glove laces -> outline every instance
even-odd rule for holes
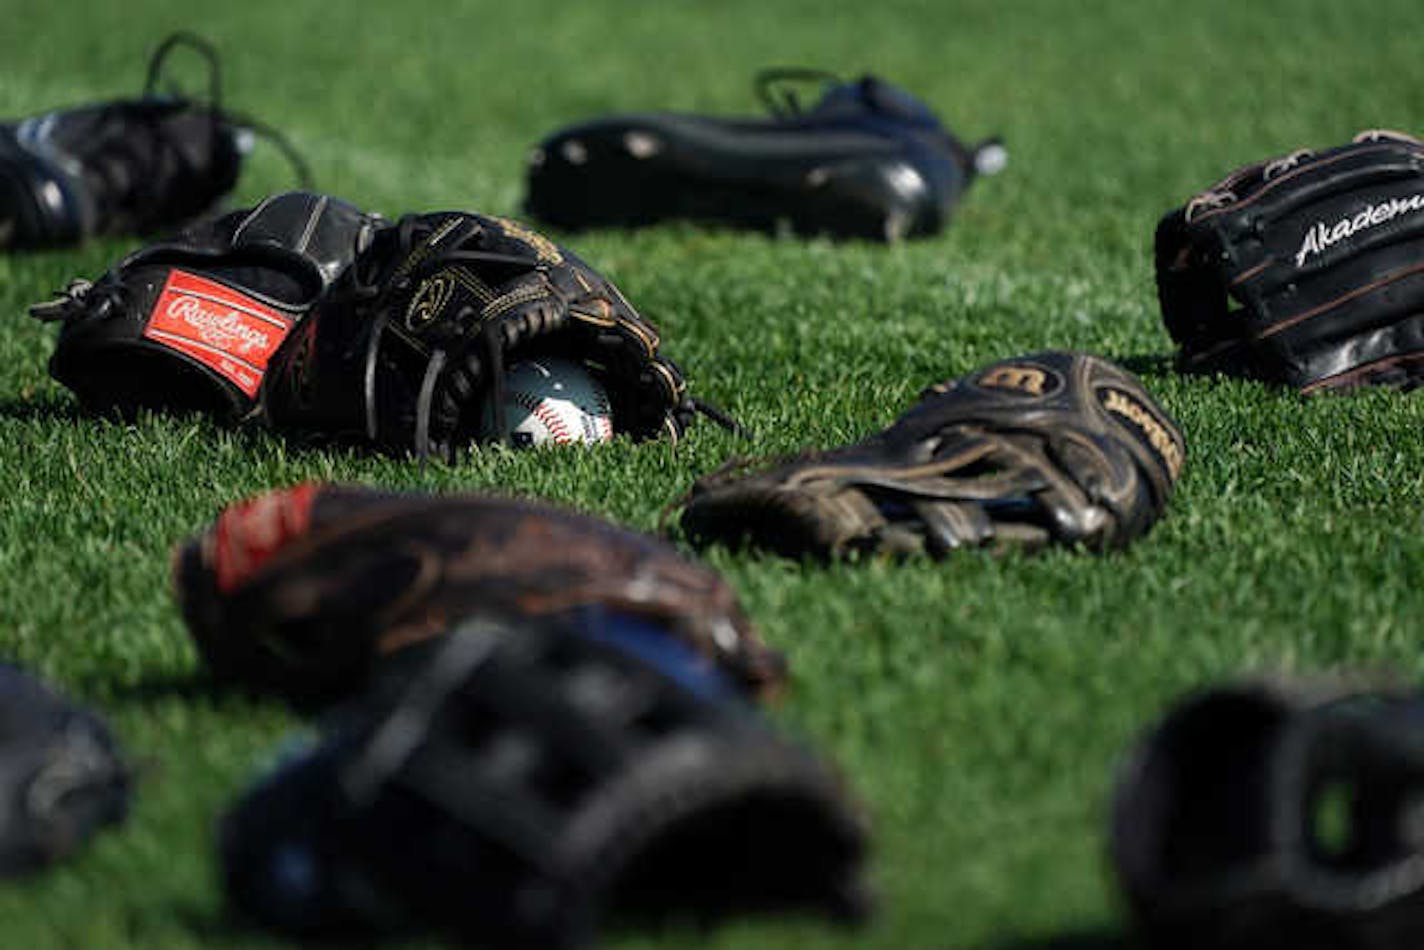
[[[504,263],[537,270],[541,265],[537,256],[462,249],[461,244],[481,231],[479,223],[467,219],[450,229],[442,225],[431,229],[413,214],[401,218],[396,227],[396,268],[385,278],[379,272],[368,275],[353,267],[354,293],[371,301],[365,306],[375,311],[363,361],[363,397],[367,439],[380,442],[380,407],[376,386],[378,366],[395,297],[410,290],[416,281],[415,275],[451,263]],[[481,350],[486,404],[497,407],[503,401],[505,368],[498,321],[485,321],[476,336],[462,338],[456,347],[434,346],[426,357],[416,401],[415,430],[412,449],[422,460],[438,449],[448,462],[453,459],[454,445],[431,441],[431,424],[436,394],[443,376],[452,368],[467,363],[472,357],[471,350]],[[502,442],[509,437],[503,414],[495,410],[493,414],[496,438]],[[464,307],[455,314],[455,321],[462,324],[478,314],[473,308]],[[436,244],[448,241],[449,247],[432,250]],[[418,236],[417,229],[429,229]]]
[[[373,442],[381,442],[381,416],[377,385],[381,356],[397,298],[409,292],[422,276],[454,263],[501,263],[532,271],[545,271],[545,263],[536,255],[465,249],[463,245],[483,229],[476,220],[453,218],[432,226],[419,215],[406,215],[396,224],[393,259],[398,262],[390,272],[352,270],[353,293],[369,301],[361,306],[373,314],[362,365],[362,386],[366,436]],[[481,312],[467,305],[455,312],[453,322],[462,326],[479,321],[478,333],[461,334],[453,346],[435,344],[424,354],[424,344],[409,340],[425,360],[416,397],[412,451],[420,459],[436,453],[453,462],[456,445],[444,439],[451,433],[431,433],[437,395],[450,372],[464,368],[481,380],[482,391],[472,405],[488,407],[493,441],[508,442],[508,423],[499,408],[503,403],[506,384],[505,345],[502,316],[481,320]],[[745,438],[751,434],[726,413],[705,402],[689,398],[686,408]],[[461,419],[453,427],[456,434],[464,426],[478,425],[478,420]]]
[[[157,48],[150,59],[143,91],[143,99],[164,98],[157,87],[164,76],[164,69],[174,49],[185,47],[199,54],[208,65],[208,93],[206,101],[192,100],[208,110],[211,122],[210,145],[215,150],[221,123],[226,121],[244,128],[276,147],[292,168],[301,190],[313,190],[313,177],[307,162],[288,137],[270,125],[245,114],[223,108],[220,57],[213,45],[197,34],[187,31],[178,31],[168,36]],[[181,93],[172,91],[174,87],[170,84],[170,94],[180,99],[187,99]]]

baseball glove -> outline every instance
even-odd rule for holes
[[[32,872],[72,853],[104,826],[122,821],[127,814],[131,775],[108,728],[96,715],[78,707],[14,667],[0,663],[0,877]]]
[[[1424,851],[1421,847],[1419,802],[1424,801],[1424,704],[1416,692],[1381,683],[1255,681],[1213,689],[1186,699],[1143,739],[1128,760],[1119,779],[1112,823],[1112,853],[1129,902],[1149,946],[1169,950],[1207,947],[1235,950],[1272,946],[1319,950],[1408,950],[1424,942]]]
[[[1163,218],[1156,231],[1156,263],[1159,295],[1166,325],[1180,346],[1179,363],[1185,370],[1239,375],[1292,386],[1306,392],[1371,384],[1413,387],[1424,369],[1424,143],[1403,134],[1375,131],[1360,134],[1351,144],[1319,152],[1302,151],[1242,168]]]
[[[54,300],[31,308],[34,317],[63,324],[49,368],[52,376],[74,392],[89,411],[129,414],[141,408],[207,412],[231,421],[254,415],[269,363],[288,335],[370,238],[379,220],[335,199],[311,193],[293,192],[269,198],[255,208],[229,214],[133,252],[96,281],[76,280]]]
[[[290,761],[248,793],[222,822],[220,855],[232,904],[253,919],[296,936],[367,937],[374,931],[438,931],[487,946],[587,946],[606,919],[716,918],[740,910],[813,909],[852,919],[864,914],[868,903],[859,879],[865,847],[865,825],[833,774],[802,749],[780,737],[711,675],[691,678],[668,663],[675,641],[647,651],[648,639],[614,621],[601,630],[526,621],[512,626],[475,616],[448,635],[411,677],[382,685],[310,752]]]
[[[174,551],[176,593],[203,657],[217,678],[280,694],[303,705],[354,692],[391,653],[440,634],[452,621],[478,610],[524,618],[600,608],[641,617],[683,640],[748,691],[767,694],[784,680],[784,660],[761,643],[730,587],[715,572],[685,558],[664,542],[580,513],[538,503],[486,496],[398,494],[362,488],[308,485],[262,495],[226,509],[211,528]]]
[[[491,410],[503,401],[504,367],[517,357],[550,356],[568,359],[587,368],[609,391],[614,431],[641,439],[663,434],[676,439],[699,405],[688,397],[682,374],[659,350],[659,336],[610,283],[568,251],[511,221],[474,214],[449,212],[407,216],[378,235],[327,300],[299,328],[290,346],[274,360],[266,401],[268,418],[279,428],[361,440],[390,452],[452,456],[460,446],[484,437],[505,438],[504,413]]]
[[[176,33],[162,42],[151,59],[142,96],[59,110],[0,125],[0,249],[71,245],[94,236],[145,233],[177,227],[207,212],[232,190],[239,176],[248,137],[257,134],[274,142],[292,163],[303,188],[310,188],[310,175],[303,160],[282,136],[260,122],[225,109],[220,101],[218,55],[207,42],[190,33]],[[185,47],[203,55],[210,67],[210,89],[207,102],[159,89],[170,53]]]
[[[932,387],[890,427],[855,445],[779,461],[749,474],[737,463],[696,481],[684,502],[681,524],[694,543],[748,541],[789,556],[833,557],[860,552],[942,555],[962,546],[1037,547],[1052,541],[1100,549],[1124,546],[1147,531],[1166,506],[1184,459],[1185,445],[1175,424],[1131,375],[1099,357],[1046,351],[996,363],[963,378]]]

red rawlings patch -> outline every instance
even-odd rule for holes
[[[144,333],[145,337],[197,360],[234,384],[249,397],[255,397],[260,386],[269,360],[295,324],[291,318],[224,285],[174,268],[151,312]]]
[[[318,483],[304,483],[288,489],[269,492],[230,506],[222,512],[213,528],[212,566],[220,592],[227,594],[240,586],[278,551],[291,541],[307,533],[310,527],[311,507],[320,488]]]

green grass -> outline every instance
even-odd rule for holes
[[[814,922],[735,923],[707,939],[722,947],[844,945],[1030,948],[1112,945],[1121,926],[1100,835],[1114,760],[1130,737],[1182,689],[1245,670],[1370,666],[1424,673],[1417,642],[1424,610],[1424,399],[1385,392],[1310,401],[1255,385],[1171,376],[1151,278],[1150,238],[1157,215],[1238,164],[1305,145],[1334,145],[1363,127],[1415,128],[1424,111],[1424,65],[1411,30],[1414,0],[1242,2],[982,0],[934,3],[696,2],[309,4],[252,0],[197,12],[192,1],[9,3],[0,37],[0,116],[136,91],[148,51],[167,30],[193,26],[221,45],[230,102],[286,130],[307,153],[326,189],[385,213],[450,206],[517,214],[526,149],[556,126],[611,109],[751,110],[748,76],[761,65],[799,63],[884,74],[921,94],[969,139],[1001,132],[1013,156],[1005,175],[977,184],[945,236],[896,248],[794,241],[674,226],[569,239],[658,324],[699,394],[729,409],[758,433],[751,447],[705,424],[678,447],[614,445],[586,453],[479,453],[454,468],[296,450],[274,439],[157,417],[127,427],[82,418],[44,370],[53,334],[23,313],[74,274],[96,275],[129,244],[0,259],[0,649],[107,712],[133,754],[151,761],[131,821],[52,874],[0,887],[0,935],[7,946],[261,943],[225,918],[213,863],[213,822],[296,720],[278,707],[207,694],[167,587],[167,550],[236,497],[313,476],[431,489],[490,488],[559,499],[649,529],[665,502],[728,455],[843,442],[885,424],[925,385],[1000,357],[1047,346],[1083,348],[1132,362],[1187,432],[1189,465],[1167,519],[1131,552],[1096,558],[1070,552],[995,561],[970,552],[942,563],[819,567],[713,552],[769,640],[792,655],[795,685],[777,716],[839,762],[873,812],[880,915],[868,930],[842,935]],[[241,184],[243,201],[288,184],[281,162],[263,152]]]

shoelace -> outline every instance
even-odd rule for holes
[[[770,114],[779,119],[793,119],[805,114],[793,84],[819,83],[823,88],[826,83],[837,84],[844,82],[840,76],[825,70],[803,67],[771,67],[759,71],[754,78],[754,88],[757,96]]]
[[[81,278],[75,278],[51,300],[30,306],[28,310],[30,316],[43,322],[54,322],[66,320],[72,315],[94,314],[96,318],[102,319],[122,308],[125,300],[125,290],[120,282],[102,279],[97,283]]]
[[[302,189],[312,188],[312,175],[305,159],[286,136],[267,124],[246,115],[223,109],[220,58],[213,45],[191,32],[177,32],[167,37],[156,49],[149,63],[140,102],[159,102],[169,96],[183,104],[206,111],[210,122],[209,161],[216,163],[217,147],[224,123],[240,127],[277,148],[292,168]],[[157,143],[181,174],[188,170],[179,149],[165,138],[162,112],[116,110],[103,117],[103,123],[91,138],[94,150],[80,156],[86,166],[94,170],[108,185],[99,192],[111,212],[116,209],[142,217],[142,210],[160,206],[165,184],[152,171],[153,157],[145,152],[142,141],[122,133],[136,121],[147,125],[148,140]],[[206,101],[175,91],[165,94],[159,88],[173,52],[184,47],[199,54],[208,66],[208,87]]]
[[[222,109],[220,57],[213,45],[195,33],[179,31],[167,37],[155,51],[150,60],[143,93],[143,98],[154,98],[158,93],[158,84],[163,75],[163,68],[170,54],[177,48],[186,47],[199,53],[207,62],[209,69],[209,88],[207,102],[215,134],[222,119],[245,128],[277,148],[289,162],[303,190],[312,190],[313,178],[307,162],[288,137],[270,125],[241,112]]]
[[[843,77],[830,71],[807,67],[770,67],[756,73],[753,84],[756,95],[769,113],[778,120],[790,121],[807,115],[795,86],[816,83],[819,91],[831,86],[847,84]],[[1004,168],[1007,162],[1007,153],[1000,138],[995,136],[970,146],[960,141],[946,129],[938,128],[943,141],[955,153],[963,167],[972,174],[987,176],[996,174]]]

